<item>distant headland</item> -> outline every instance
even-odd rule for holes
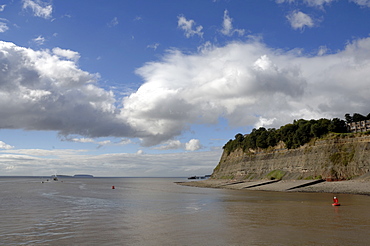
[[[53,177],[60,178],[91,178],[95,177],[93,175],[85,174],[76,174],[72,176],[70,175],[57,174],[59,175],[53,175],[50,177],[55,178]]]
[[[77,174],[72,177],[76,178],[93,178],[93,175],[83,174]]]

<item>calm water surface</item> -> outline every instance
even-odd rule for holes
[[[60,181],[42,183],[40,178],[0,178],[0,245],[370,245],[370,196],[338,195],[342,207],[331,207],[333,194],[291,193],[209,189],[179,186],[173,183],[185,179],[155,178],[101,178],[85,179],[67,178]],[[112,184],[117,188],[111,190]]]

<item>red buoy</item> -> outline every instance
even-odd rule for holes
[[[340,203],[338,202],[338,198],[335,197],[333,198],[333,202],[332,206],[340,206]]]
[[[112,189],[115,189],[115,186],[112,186]]]

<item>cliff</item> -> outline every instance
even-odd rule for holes
[[[241,149],[237,149],[229,154],[225,150],[222,155],[219,164],[213,171],[212,178],[217,179],[228,179],[249,180],[262,179],[266,178],[271,179],[315,179],[338,180],[346,180],[355,178],[364,175],[370,171],[370,135],[355,134],[343,135],[329,135],[324,139],[316,139],[296,149],[286,149],[282,142],[277,147],[266,149],[251,150],[246,153]]]

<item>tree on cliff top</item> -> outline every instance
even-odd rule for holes
[[[296,120],[291,124],[284,125],[277,130],[275,128],[267,129],[263,127],[257,129],[253,129],[251,133],[246,135],[239,133],[236,135],[234,140],[229,140],[223,148],[228,154],[239,148],[246,152],[250,149],[262,148],[263,149],[276,146],[280,141],[284,142],[288,149],[296,148],[309,142],[313,138],[319,138],[330,132],[341,133],[347,132],[346,122],[337,118],[330,120],[325,118],[317,120],[303,120],[305,119]],[[357,119],[361,117],[354,113],[354,117],[346,114],[346,120]]]
[[[345,113],[345,117],[346,123],[350,123],[355,122],[366,120],[370,120],[370,113],[366,116],[363,115],[358,113],[354,113],[352,117],[348,112],[346,115]]]

